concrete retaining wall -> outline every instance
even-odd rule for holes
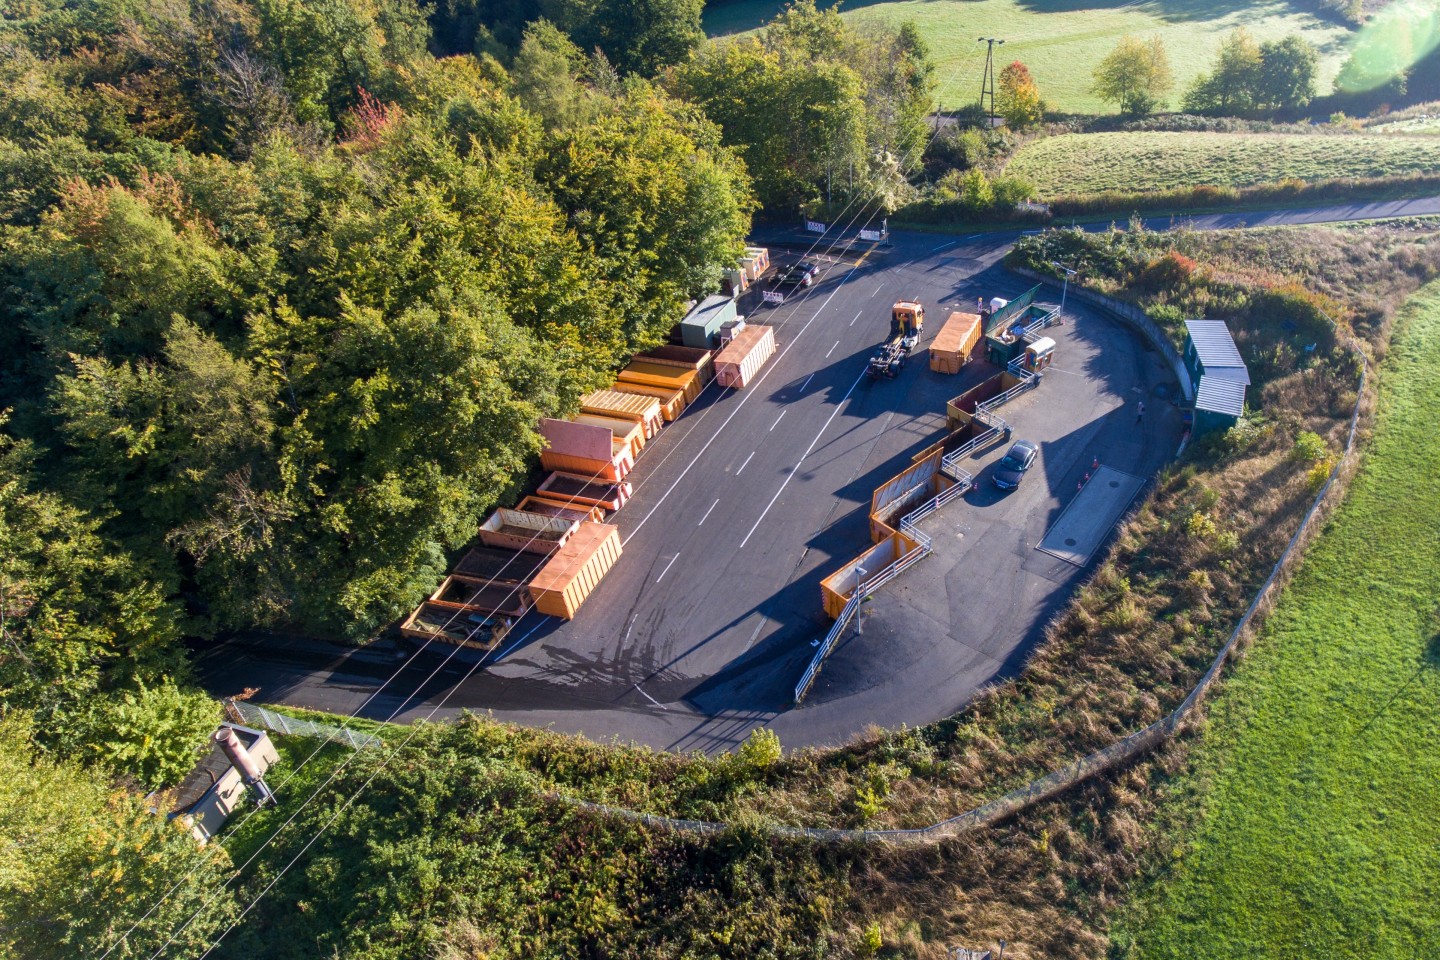
[[[1195,386],[1180,354],[1164,331],[1136,305],[1083,288],[1077,282],[1077,290],[1066,295],[1104,310],[1142,335],[1162,356],[1171,367],[1177,377],[1186,403],[1193,403],[1195,395]],[[1010,267],[1011,271],[1023,277],[1040,281],[1059,291],[1062,285],[1053,278],[1028,268]]]

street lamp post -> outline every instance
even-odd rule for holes
[[[1071,276],[1075,275],[1079,272],[1055,262],[1051,262],[1052,266],[1063,271],[1065,276],[1062,288],[1062,300],[1059,310],[1059,314],[1062,320],[1064,319],[1064,313],[1066,298],[1068,291],[1068,283]]]

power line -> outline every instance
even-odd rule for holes
[[[102,954],[99,960],[104,960],[168,899],[198,871],[198,866],[178,880],[138,919]],[[407,695],[400,701],[400,705],[387,717],[386,722],[393,720],[440,670],[447,666],[464,644],[461,640],[434,671],[417,685],[415,692]],[[348,729],[348,723],[358,717],[359,713],[377,697],[407,668],[408,664],[402,664],[353,711],[342,723],[340,729]],[[235,877],[246,868],[255,858],[304,808],[330,781],[328,779],[296,810],[294,815],[278,828],[236,871]],[[326,744],[321,744],[294,769],[288,773],[285,779],[276,787],[276,791],[283,791],[286,785],[298,775],[324,748]],[[786,316],[774,324],[778,329],[794,317],[800,307],[813,292],[812,288],[806,290],[805,294],[794,303]],[[171,939],[161,946],[160,950],[164,950],[209,904],[208,900],[188,919],[182,927],[171,935]],[[500,576],[521,555],[518,551],[516,556],[507,561],[494,575],[485,581],[486,586],[491,586]],[[826,237],[823,233],[815,239],[802,255],[802,259],[811,255]],[[244,818],[231,829],[239,829],[258,811],[259,807],[252,807]],[[450,626],[465,611],[457,611],[441,626],[441,631]],[[437,637],[431,637],[426,639],[415,655],[422,654]],[[717,381],[713,380],[705,385],[692,403],[698,402],[700,398]],[[485,664],[489,657],[488,652],[466,676],[466,680],[480,666]],[[679,448],[675,447],[668,451],[662,456],[657,465],[662,464]],[[697,426],[703,422],[714,408],[707,408],[697,420]],[[850,201],[841,212],[842,219],[856,200],[852,197]],[[521,641],[546,621],[542,618],[541,622],[520,638]],[[506,597],[507,602],[521,588],[516,586]],[[575,505],[575,495],[572,494],[566,501],[567,505]],[[349,760],[336,768],[335,774],[342,772]],[[465,639],[472,637],[481,627],[476,626]],[[535,540],[536,535],[532,535],[527,545]]]
[[[233,922],[219,935],[202,956],[208,956],[219,944],[243,919],[254,907],[283,876],[304,854],[320,837],[337,818],[342,813],[358,798],[374,779],[382,771],[392,758],[398,754],[414,737],[418,731],[418,728],[414,728],[401,744],[392,751],[385,759],[381,761],[380,765],[354,793],[348,798],[346,802],[316,833],[301,849],[292,860],[283,867],[280,871],[246,906],[239,917]],[[290,817],[257,848],[246,861],[221,888],[212,894],[179,928],[172,933],[169,939],[158,948],[152,956],[150,960],[156,960],[177,936],[184,932],[204,910],[216,896],[252,862],[280,833],[294,821],[310,802],[314,800],[324,788],[330,784],[348,765],[350,761],[354,759],[354,754],[339,765],[323,783],[292,813]],[[431,710],[426,719],[431,719],[444,705],[455,691],[469,679],[480,666],[486,663],[488,654],[475,662],[460,680],[455,683],[440,701]],[[398,714],[411,699],[423,689],[425,684],[429,682],[459,651],[461,645],[457,644],[455,648],[429,676],[417,686],[415,693],[406,697],[391,715],[391,719]],[[874,197],[862,204],[860,209],[855,215],[838,233],[843,233],[847,231],[860,221],[866,210],[872,202],[878,201],[879,197]],[[796,302],[795,306],[784,319],[774,325],[779,327],[794,317],[799,308],[814,292],[815,287],[807,289],[804,295]],[[940,126],[936,125],[929,138],[921,145],[917,144],[916,149],[922,156],[925,149],[929,148],[939,134]],[[825,238],[828,231],[819,235],[802,256],[802,258],[810,256]],[[839,219],[843,220],[845,215],[855,203],[856,197],[852,196],[842,210]],[[842,284],[860,268],[856,263],[841,282]],[[864,222],[867,226],[879,211],[877,206],[875,211],[871,212]],[[713,407],[701,413],[700,423],[711,411]],[[401,666],[392,676],[392,680],[405,668]],[[318,748],[305,762],[307,763],[319,752]],[[662,464],[674,451],[667,452],[666,456],[661,459]],[[132,926],[131,930],[121,937],[122,941],[136,927]],[[378,688],[376,692],[364,702],[367,703],[379,692]],[[118,942],[106,951],[106,955],[117,946]],[[958,65],[955,71],[956,76],[961,71]],[[533,633],[538,628],[539,624],[529,632]],[[521,588],[517,586],[510,595],[514,594],[515,590]],[[364,703],[356,711],[363,709]],[[702,392],[709,387],[707,383],[706,388],[702,388]],[[432,641],[427,639],[426,646]],[[454,616],[447,623],[454,621]],[[570,501],[574,502],[573,494]],[[493,583],[494,577],[488,582]],[[723,429],[726,424],[721,424]],[[353,715],[348,719],[354,719]],[[476,632],[472,630],[471,635]],[[297,768],[296,773],[301,769]],[[252,810],[251,815],[256,811]],[[162,902],[166,898],[162,897]],[[288,782],[289,778],[284,782]]]

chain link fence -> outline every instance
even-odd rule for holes
[[[828,842],[876,842],[894,845],[929,845],[1001,821],[1040,801],[1053,797],[1103,772],[1143,755],[1173,736],[1191,716],[1219,678],[1224,666],[1235,654],[1257,614],[1266,609],[1290,571],[1294,558],[1319,526],[1317,520],[1331,502],[1330,492],[1353,461],[1353,450],[1367,383],[1367,363],[1361,344],[1352,340],[1349,345],[1361,361],[1356,403],[1353,407],[1344,449],[1263,585],[1207,670],[1181,704],[1168,716],[1107,746],[967,812],[927,826],[912,829],[850,830],[776,826],[769,827],[771,835]],[[727,829],[727,824],[667,818],[556,795],[558,801],[606,815],[686,832],[715,833]]]
[[[223,703],[228,714],[238,722],[248,726],[265,729],[283,734],[323,739],[349,746],[353,749],[381,746],[383,742],[378,736],[356,732],[342,727],[295,718],[259,705],[227,698]]]

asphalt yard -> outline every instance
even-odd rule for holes
[[[828,265],[818,285],[780,306],[758,309],[749,319],[775,326],[779,350],[754,383],[739,392],[714,386],[647,446],[630,477],[635,493],[616,518],[625,547],[619,562],[570,623],[532,613],[466,678],[479,655],[467,651],[426,680],[448,648],[427,650],[383,688],[396,663],[378,648],[355,653],[304,641],[267,640],[263,660],[234,643],[206,652],[199,663],[205,675],[261,688],[257,698],[352,713],[405,720],[427,715],[443,697],[443,711],[489,711],[498,718],[675,750],[731,749],[757,725],[773,726],[787,747],[840,742],[870,725],[922,724],[955,712],[982,686],[1015,673],[1085,569],[1035,549],[1095,461],[1135,477],[1148,477],[1174,453],[1181,430],[1174,377],[1126,326],[1070,304],[1065,325],[1047,331],[1059,344],[1042,384],[999,410],[1021,437],[1040,443],[1040,459],[1019,490],[1004,494],[989,484],[989,469],[1004,453],[1003,443],[977,452],[969,468],[981,480],[976,490],[926,521],[936,552],[876,595],[827,663],[804,705],[792,708],[792,690],[830,624],[821,607],[819,580],[867,547],[870,493],[944,433],[946,401],[996,371],[979,361],[951,377],[929,371],[924,348],[953,308],[973,309],[977,297],[1014,297],[1031,285],[996,265],[1003,250],[992,238],[951,239],[905,234],[887,248],[864,243]],[[928,309],[922,345],[896,381],[865,378],[866,361],[888,330],[890,305],[897,299],[919,299]],[[1143,397],[1148,411],[1139,424],[1133,410]]]

